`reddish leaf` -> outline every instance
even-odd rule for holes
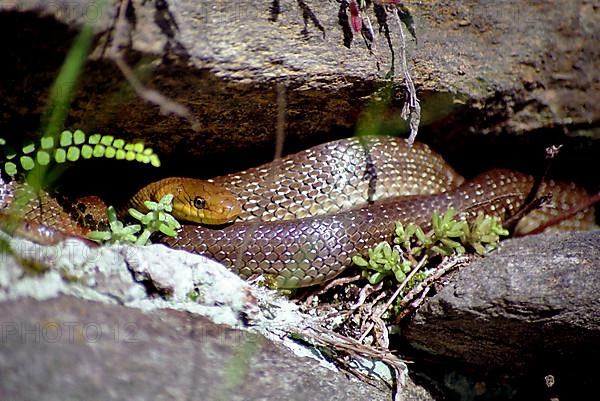
[[[355,32],[360,32],[362,28],[362,19],[360,15],[360,11],[357,3],[356,0],[351,0],[350,5],[351,23],[352,27]]]

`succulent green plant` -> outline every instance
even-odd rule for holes
[[[404,281],[408,273],[424,258],[438,256],[463,255],[468,248],[474,250],[478,255],[483,255],[495,248],[501,237],[509,234],[507,230],[503,228],[499,219],[488,215],[480,214],[471,223],[457,218],[454,208],[449,208],[443,215],[436,212],[432,214],[431,230],[426,233],[420,226],[412,223],[405,226],[401,222],[396,223],[393,248],[388,242],[382,242],[372,248],[368,249],[367,258],[356,254],[352,259],[353,263],[363,269],[363,277],[367,278],[371,284],[375,284],[387,277],[393,275],[398,282]],[[415,283],[426,278],[426,274],[421,272],[416,274],[412,279]]]
[[[104,231],[93,231],[88,234],[88,238],[92,240],[104,243],[111,244],[132,243],[136,243],[138,238],[136,235],[141,229],[141,225],[137,224],[125,226],[122,222],[118,220],[117,213],[113,206],[109,206],[107,209],[107,216],[110,230]]]
[[[174,237],[178,234],[174,231],[180,227],[180,223],[171,215],[173,195],[167,194],[161,198],[160,202],[145,201],[144,204],[149,211],[145,214],[133,208],[129,208],[129,214],[141,223],[144,229],[136,244],[141,245],[150,243],[149,239],[152,234],[156,232],[160,232],[168,236]]]
[[[409,261],[403,259],[397,249],[391,247],[388,242],[381,242],[373,248],[368,249],[368,260],[359,255],[355,255],[352,259],[354,264],[364,269],[362,275],[372,284],[377,284],[386,277],[393,274],[397,281],[401,282],[406,278],[406,274],[410,272],[412,265]]]
[[[173,195],[168,193],[158,202],[147,201],[143,203],[149,211],[145,214],[133,208],[128,209],[129,214],[141,223],[126,226],[117,218],[117,214],[114,207],[110,206],[107,210],[107,214],[110,230],[104,231],[93,231],[88,234],[88,238],[95,241],[111,244],[124,243],[140,245],[146,245],[151,244],[150,238],[153,233],[160,232],[168,236],[176,236],[176,229],[180,227],[180,223],[171,215]],[[143,227],[143,231],[139,236],[137,235]]]

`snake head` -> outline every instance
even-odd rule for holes
[[[203,180],[180,177],[173,177],[158,181],[142,189],[134,196],[133,203],[141,204],[137,200],[149,200],[159,201],[165,194],[172,194],[174,198],[172,203],[173,209],[171,214],[178,220],[207,225],[219,225],[231,222],[241,213],[241,207],[239,202],[231,192],[219,185]]]
[[[240,214],[241,208],[239,202],[232,193],[220,186],[207,181],[191,179],[184,179],[175,186],[173,194],[173,216],[179,220],[208,225],[218,225],[228,223],[234,220]]]

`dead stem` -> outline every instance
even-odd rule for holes
[[[421,304],[423,299],[416,305],[411,304],[409,309],[409,304],[419,296],[419,294],[425,291],[429,291],[429,289],[434,282],[449,272],[455,269],[469,264],[476,257],[473,255],[463,255],[455,257],[447,258],[442,261],[431,275],[417,285],[402,298],[398,305],[400,311],[394,320],[394,324],[398,324],[402,319],[416,309]]]
[[[420,270],[427,260],[427,257],[423,257],[415,267],[398,287],[396,290],[388,300],[384,306],[378,313],[370,317],[371,322],[367,328],[360,337],[358,341],[362,343],[366,337],[376,324],[374,322],[381,320],[381,316],[385,313],[409,282],[419,270]],[[387,343],[390,341],[386,339]]]
[[[117,19],[113,33],[113,38],[110,51],[108,57],[113,60],[125,78],[136,92],[138,96],[147,102],[157,105],[163,114],[173,114],[186,119],[194,131],[198,131],[200,127],[200,123],[195,118],[186,106],[172,100],[155,90],[146,88],[136,76],[131,68],[125,61],[123,55],[123,51],[128,45],[128,23],[126,19],[126,14],[130,1],[128,0],[121,0]]]

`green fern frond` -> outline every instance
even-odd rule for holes
[[[65,130],[57,137],[50,135],[46,135],[40,138],[39,143],[28,142],[22,146],[21,152],[17,152],[7,144],[4,139],[0,137],[0,146],[3,152],[3,158],[4,172],[11,177],[16,175],[20,170],[30,171],[37,165],[45,166],[53,162],[60,164],[68,162],[75,162],[81,159],[100,158],[134,161],[159,167],[161,163],[159,157],[152,150],[140,142],[131,143],[110,135],[93,134],[88,136],[80,129],[73,132]],[[14,160],[19,154],[18,163]]]

